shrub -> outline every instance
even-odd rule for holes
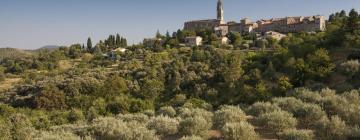
[[[224,106],[219,109],[221,110],[216,111],[214,115],[214,123],[216,128],[220,129],[227,123],[232,123],[237,122],[246,121],[246,115],[239,107],[231,106]]]
[[[207,122],[204,118],[197,116],[195,117],[188,117],[180,121],[179,127],[179,131],[181,135],[186,136],[196,135],[204,137],[206,137],[208,136],[208,132],[211,127],[211,123]]]
[[[314,133],[310,130],[302,130],[290,129],[288,130],[283,131],[285,132],[280,133],[279,137],[280,137],[281,140],[313,140],[315,136],[314,137]]]
[[[4,73],[0,71],[0,82],[4,81],[5,79],[5,74]]]
[[[320,120],[324,117],[326,117],[326,114],[319,105],[313,104],[305,104],[304,106],[300,107],[298,111],[296,113],[297,118],[298,118],[301,125],[307,127],[305,128],[312,127],[313,127],[316,122]]]
[[[297,88],[299,89],[295,89],[294,96],[299,99],[303,101],[303,102],[314,103],[319,103],[322,97],[321,96],[318,92],[314,92],[309,90],[310,89],[304,88]]]
[[[153,118],[148,124],[148,128],[151,129],[155,130],[157,134],[161,135],[163,136],[176,134],[178,132],[179,122],[178,120],[171,118],[168,116],[160,116]]]
[[[144,113],[143,114],[147,115],[149,117],[154,117],[155,115],[155,111],[153,110],[146,110],[142,112]]]
[[[341,67],[342,71],[350,77],[354,76],[356,74],[360,71],[360,65],[359,60],[350,60],[348,61],[347,61],[341,64]]]
[[[360,138],[360,130],[359,126],[355,126],[357,127],[351,127],[349,130],[348,135],[348,139],[351,140],[356,140]]]
[[[57,140],[61,138],[61,139],[68,140],[83,140],[80,137],[72,133],[68,132],[55,132],[49,131],[51,132],[45,131],[43,131],[35,135],[33,139],[36,140]]]
[[[116,116],[116,118],[121,120],[125,122],[136,122],[141,124],[145,124],[149,121],[149,117],[144,114],[140,113],[135,113],[137,114],[120,114]]]
[[[344,121],[343,121],[337,116],[333,116],[330,120],[325,117],[318,122],[316,124],[316,136],[321,140],[342,140],[346,139],[347,127]]]
[[[207,121],[208,123],[212,123],[213,121],[213,113],[205,110],[204,109],[196,108],[188,109],[190,108],[180,108],[179,111],[178,116],[182,118],[193,117],[201,117]]]
[[[257,118],[257,122],[262,126],[266,128],[274,131],[275,133],[280,132],[287,129],[295,128],[297,124],[297,121],[294,117],[293,119],[293,115],[285,111],[281,111],[279,110],[269,113],[268,113],[261,115]]]
[[[85,116],[84,116],[82,111],[77,109],[73,109],[69,112],[68,117],[69,118],[67,118],[70,123],[74,123],[85,120]]]
[[[360,126],[360,106],[355,104],[349,104],[347,105],[342,107],[341,109],[342,109],[340,113],[339,111],[339,114],[343,120],[344,120],[349,124],[353,125],[354,126]]]
[[[338,96],[334,94],[324,94],[322,99],[321,101],[321,105],[322,107],[329,116],[338,115],[348,104],[346,100],[345,99]]]
[[[11,126],[11,129],[12,139],[30,139],[34,131],[35,131],[30,121],[25,115],[21,114],[14,114],[9,117],[9,121]]]
[[[185,136],[180,139],[181,140],[203,140],[203,138],[198,136]]]
[[[156,113],[158,115],[162,115],[171,117],[175,117],[176,115],[176,111],[173,107],[169,106],[165,107],[161,107]]]
[[[117,139],[126,140],[135,140],[133,139],[142,140],[158,140],[157,136],[156,136],[154,131],[149,130],[144,126],[135,122],[131,122],[127,123],[122,121],[123,120],[118,120],[114,118],[108,117],[104,118],[100,118],[96,119],[93,121],[91,129],[96,139],[103,140],[119,140]]]
[[[90,128],[92,127],[87,124],[83,124],[79,123],[80,124],[69,124],[56,126],[50,127],[49,131],[50,130],[52,132],[69,132],[77,135],[81,137],[83,137],[90,136],[91,135]]]
[[[55,84],[48,84],[50,85],[46,85],[38,95],[34,98],[33,103],[36,108],[39,108],[49,110],[60,109],[65,109],[67,105],[66,106],[65,99],[65,95],[62,91],[58,89]]]
[[[240,140],[238,139],[245,140],[254,140],[259,138],[255,131],[253,126],[250,124],[244,121],[240,121],[242,122],[228,123],[227,122],[221,130],[222,134],[223,134],[225,139],[228,140]]]
[[[258,116],[262,114],[268,113],[271,112],[278,110],[280,110],[280,108],[279,107],[268,102],[256,102],[256,103],[250,106],[247,110],[247,112],[249,115]]]
[[[298,109],[305,104],[300,100],[297,99],[293,97],[286,97],[284,98],[273,98],[272,101],[275,105],[279,106],[281,109],[289,112],[295,114]]]
[[[11,140],[11,134],[10,127],[11,129],[9,122],[8,122],[4,120],[0,119],[0,131],[1,129],[0,134],[0,139],[7,140]]]

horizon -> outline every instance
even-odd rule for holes
[[[0,18],[2,21],[0,24],[0,48],[15,48],[28,50],[35,49],[48,45],[67,46],[78,43],[85,44],[88,37],[91,37],[93,44],[108,37],[108,35],[118,33],[128,39],[128,44],[135,44],[140,42],[145,38],[154,37],[157,30],[164,34],[168,31],[172,32],[183,28],[183,23],[191,20],[212,19],[216,18],[216,0],[206,1],[193,1],[189,0],[177,1],[168,1],[164,0],[152,1],[139,0],[133,1],[126,0],[122,1],[109,0],[105,1],[86,0],[70,1],[69,0],[59,1],[33,0],[35,1],[10,0],[5,0],[0,2]],[[343,10],[348,11],[353,8],[359,11],[360,7],[360,1],[354,0],[350,0],[346,2],[334,0],[330,0],[325,3],[321,1],[303,0],[299,3],[288,0],[271,0],[264,2],[260,0],[248,1],[224,0],[225,21],[238,21],[246,17],[254,21],[261,19],[268,19],[276,17],[324,15],[327,18],[330,14]],[[296,3],[296,7],[287,6]]]

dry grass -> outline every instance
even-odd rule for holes
[[[60,70],[67,70],[73,67],[73,64],[68,60],[63,60],[59,61],[58,65]]]
[[[21,81],[21,78],[7,78],[2,82],[0,82],[0,92],[2,92],[12,88],[15,84]]]

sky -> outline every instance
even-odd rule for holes
[[[183,28],[183,23],[188,20],[207,19],[211,19],[216,18],[216,0],[0,0],[0,48],[5,47],[10,47],[24,49],[35,49],[47,45],[68,45],[78,43],[86,43],[87,38],[91,37],[94,44],[101,39],[105,39],[108,35],[118,33],[122,36],[128,38],[128,44],[138,43],[145,38],[153,37],[158,29],[163,35],[167,31],[172,32],[177,30]],[[224,0],[225,19],[228,21],[238,21],[246,16],[254,21],[260,19],[265,19],[274,17],[297,16],[323,15],[325,16],[343,9],[347,11],[353,8],[360,10],[360,0]]]

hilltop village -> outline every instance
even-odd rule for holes
[[[326,21],[324,16],[317,15],[313,16],[306,16],[286,17],[282,18],[262,19],[255,22],[252,21],[248,18],[241,19],[240,22],[231,21],[227,22],[224,19],[224,13],[223,2],[222,0],[218,0],[217,5],[217,19],[194,20],[185,22],[184,25],[183,31],[188,32],[190,35],[184,38],[183,42],[180,42],[180,45],[187,46],[214,45],[214,42],[223,45],[231,45],[234,47],[239,47],[243,49],[259,49],[263,46],[258,44],[266,44],[266,40],[271,39],[280,40],[285,37],[290,33],[298,33],[305,32],[309,33],[313,32],[326,31]],[[157,37],[155,38],[144,39],[144,45],[152,47],[157,41],[159,45],[165,44],[165,41]],[[196,33],[201,34],[207,34],[198,32],[213,32],[216,36],[216,41],[211,41],[201,36],[196,35]],[[234,44],[234,40],[230,38],[235,35],[247,36],[249,39],[240,44]],[[196,32],[195,34],[190,32]]]

